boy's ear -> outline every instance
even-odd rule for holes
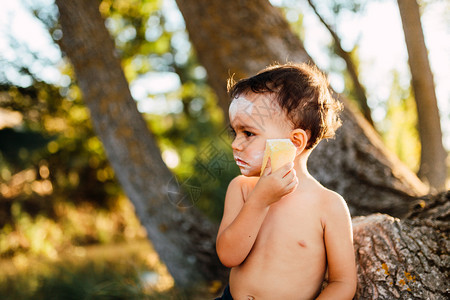
[[[293,130],[292,131],[290,137],[291,140],[297,149],[296,155],[298,155],[303,152],[303,151],[306,147],[308,142],[308,137],[309,137],[306,131],[302,129],[298,128]]]

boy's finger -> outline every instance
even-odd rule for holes
[[[288,178],[290,180],[294,179],[296,177],[296,173],[295,169],[291,169],[282,177],[284,178]]]
[[[264,177],[265,176],[271,174],[272,169],[271,168],[271,160],[269,156],[267,163],[263,172]]]
[[[293,191],[296,187],[298,185],[298,181],[294,180],[293,181],[289,183],[286,187],[287,190],[289,190]]]
[[[288,181],[292,181],[296,176],[295,169],[292,169],[288,171],[282,178],[288,180]]]
[[[292,162],[288,162],[290,163],[287,163],[281,167],[277,170],[275,171],[281,173],[282,173],[284,178],[287,175],[291,169],[293,169],[294,163]]]

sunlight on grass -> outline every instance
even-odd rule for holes
[[[31,257],[19,255],[9,260],[0,260],[0,299],[16,299],[171,299],[178,298],[177,293],[173,288],[173,280],[164,265],[160,263],[157,255],[152,248],[149,242],[143,240],[129,243],[113,244],[74,248],[70,251],[62,254],[60,258],[56,260]]]
[[[221,286],[208,286],[200,284],[187,290],[181,290],[174,287],[174,280],[146,237],[146,232],[136,217],[132,204],[124,197],[119,197],[109,210],[101,209],[88,202],[76,205],[62,201],[56,202],[53,210],[55,215],[51,218],[42,214],[32,215],[24,210],[20,201],[14,202],[11,207],[11,222],[6,222],[0,232],[0,299],[117,299],[212,299]]]
[[[11,206],[11,221],[4,223],[0,231],[0,299],[149,299],[174,299],[171,294],[179,292],[173,291],[174,281],[146,238],[146,233],[135,215],[133,205],[123,196],[114,200],[109,209],[102,209],[88,202],[77,204],[57,200],[53,208],[54,216],[42,214],[32,215],[24,209],[21,201],[14,201]],[[34,183],[34,174],[24,172],[17,184],[9,184],[8,189]],[[25,179],[27,173],[31,177]]]
[[[77,206],[68,202],[55,203],[54,212],[57,218],[53,219],[43,215],[32,216],[23,210],[20,202],[14,202],[11,207],[12,218],[13,224],[6,223],[0,232],[0,258],[13,258],[19,254],[38,255],[55,260],[62,251],[71,251],[69,248],[96,243],[108,243],[141,239],[145,238],[146,234],[144,229],[135,216],[133,207],[125,197],[121,197],[114,203],[114,209],[109,210],[99,209],[87,202]]]

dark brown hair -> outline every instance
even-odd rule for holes
[[[249,92],[258,93],[273,93],[275,99],[295,128],[300,128],[310,133],[310,137],[306,149],[311,149],[320,142],[320,140],[333,137],[337,129],[341,124],[339,113],[342,109],[342,104],[331,96],[328,81],[325,75],[314,66],[306,64],[297,64],[289,63],[282,65],[274,65],[264,69],[254,76],[240,80],[236,83],[231,77],[228,81],[228,89],[231,99],[237,98],[240,95],[244,95]]]

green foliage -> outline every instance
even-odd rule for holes
[[[49,201],[48,205],[52,208],[54,214],[50,215],[44,210],[40,208],[35,216],[30,214],[30,209],[24,210],[24,204],[18,201],[13,202],[10,209],[11,215],[8,222],[2,226],[0,233],[0,258],[14,258],[23,255],[29,255],[33,257],[46,257],[54,259],[58,258],[60,253],[80,246],[94,244],[104,244],[116,242],[130,241],[144,238],[146,234],[136,217],[132,206],[126,198],[121,197],[110,204],[109,209],[103,209],[89,202],[85,202],[76,206],[72,203],[63,201],[56,203]]]
[[[400,83],[398,74],[394,71],[394,77],[390,96],[387,102],[386,118],[380,124],[380,131],[387,148],[397,154],[400,159],[412,170],[418,172],[420,161],[420,145],[419,134],[417,128],[417,112],[414,98],[411,89],[402,87]]]
[[[93,132],[89,120],[89,113],[81,100],[79,88],[71,81],[65,87],[42,82],[32,74],[33,84],[28,87],[17,87],[13,83],[5,82],[0,85],[0,107],[6,112],[20,117],[18,125],[0,130],[1,141],[0,154],[0,257],[11,258],[24,254],[54,258],[58,256],[58,252],[71,246],[126,240],[132,235],[143,235],[139,224],[129,203],[119,199],[120,189],[114,178],[114,173],[108,164],[101,144]],[[70,70],[64,65],[61,70],[66,77],[72,76]]]
[[[115,181],[113,173],[107,162],[103,149],[92,131],[87,110],[80,100],[80,94],[77,87],[73,84],[63,88],[41,82],[34,78],[34,85],[26,88],[19,88],[12,85],[2,84],[1,89],[0,106],[8,112],[18,113],[22,120],[19,126],[12,128],[6,128],[0,131],[0,135],[7,138],[0,148],[0,173],[3,184],[3,188],[0,194],[0,205],[4,211],[9,212],[0,224],[11,220],[11,207],[14,202],[20,202],[23,209],[34,215],[41,213],[50,217],[54,214],[52,206],[61,201],[91,201],[105,207],[109,198],[118,196],[120,190]]]
[[[281,4],[280,8],[284,16],[289,23],[292,31],[298,35],[303,42],[305,39],[305,33],[303,25],[304,17],[302,9],[297,1],[289,0],[284,0]]]
[[[84,104],[72,70],[63,60],[58,66],[61,77],[58,83],[45,82],[23,62],[2,60],[0,64],[17,67],[30,80],[27,86],[8,81],[7,76],[0,76],[0,107],[8,112],[21,115],[19,124],[0,130],[0,226],[2,230],[0,238],[0,256],[7,257],[28,254],[54,257],[63,249],[72,245],[84,245],[94,243],[105,243],[127,239],[126,232],[139,232],[139,225],[130,222],[121,209],[121,190],[108,163],[101,143],[93,132],[88,111]],[[232,161],[231,149],[226,139],[226,128],[221,110],[217,107],[215,95],[206,83],[206,72],[198,63],[190,46],[182,19],[173,22],[173,8],[162,8],[162,1],[102,1],[100,9],[115,40],[127,78],[131,82],[150,72],[166,71],[178,75],[181,84],[177,89],[160,94],[148,94],[146,99],[138,101],[150,101],[158,97],[167,103],[179,103],[182,109],[162,114],[150,112],[144,115],[162,151],[171,151],[178,156],[180,162],[171,169],[193,204],[205,212],[217,222],[221,216],[226,188],[229,182],[239,171]],[[39,16],[55,40],[60,39],[59,29],[51,9],[38,5],[33,7],[35,16]],[[32,53],[33,59],[42,64],[49,63],[38,53]],[[195,190],[189,189],[188,182],[195,182]],[[25,46],[21,51],[28,51]]]

